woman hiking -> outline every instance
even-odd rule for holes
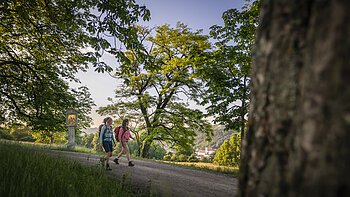
[[[100,138],[100,145],[104,150],[106,154],[105,159],[105,164],[106,170],[112,170],[109,165],[109,159],[112,155],[113,149],[112,142],[116,145],[114,138],[113,131],[111,126],[112,122],[112,118],[110,117],[108,117],[104,119],[104,124],[101,129]]]
[[[134,165],[130,159],[130,154],[128,144],[128,140],[131,139],[129,138],[134,139],[131,135],[131,133],[128,127],[128,123],[129,123],[128,119],[124,119],[122,123],[122,126],[117,127],[115,131],[115,136],[118,142],[119,141],[121,145],[121,151],[118,156],[114,159],[115,164],[119,164],[118,160],[123,154],[124,153],[125,153],[128,160],[128,166],[132,167]]]

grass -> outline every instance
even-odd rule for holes
[[[143,160],[149,160],[180,166],[189,167],[193,169],[195,169],[212,172],[216,172],[225,174],[237,177],[239,176],[239,169],[238,167],[234,167],[222,166],[211,163],[199,162],[176,162],[159,160],[149,159],[138,157],[133,156],[131,157],[136,159]],[[28,142],[23,142],[6,140],[1,140],[0,138],[0,143],[3,141],[3,142],[15,144],[19,144],[34,148],[38,148],[64,151],[77,152],[93,154],[98,154],[98,152],[91,149],[89,149],[85,147],[77,146],[73,149],[68,149],[66,145],[49,144],[45,144]]]
[[[108,177],[102,168],[84,166],[77,162],[65,158],[49,156],[38,149],[32,148],[18,144],[2,142],[1,140],[0,145],[0,196],[103,196],[135,196],[129,190],[115,180]]]
[[[66,146],[68,145],[60,144],[45,144],[32,142],[14,141],[10,140],[6,140],[0,139],[0,143],[15,144],[26,146],[32,148],[36,148],[54,150],[64,151],[75,152],[85,153],[92,154],[98,154],[97,151],[81,146],[75,146],[75,148],[74,149],[70,149]]]
[[[160,161],[163,163],[173,164],[173,165],[189,167],[195,169],[197,169],[212,172],[217,172],[230,175],[236,177],[240,176],[239,175],[239,167],[236,167],[222,166],[211,163],[197,162],[180,162],[164,161]]]

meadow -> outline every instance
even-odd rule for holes
[[[124,187],[123,183],[120,183],[115,180],[108,177],[103,169],[98,167],[89,167],[62,157],[55,157],[47,155],[37,147],[25,144],[8,143],[0,140],[0,196],[103,196],[135,196],[128,187]]]

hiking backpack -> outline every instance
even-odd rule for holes
[[[120,141],[119,137],[119,133],[121,126],[119,126],[115,128],[114,133],[116,141],[119,142]]]
[[[98,128],[98,132],[99,136],[98,134],[100,140],[100,136],[102,128],[105,124],[101,124]]]

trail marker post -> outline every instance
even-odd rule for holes
[[[77,110],[72,109],[68,109],[66,115],[66,122],[68,129],[68,148],[73,149],[75,148],[75,127],[77,127],[78,123],[78,115],[76,111]]]

